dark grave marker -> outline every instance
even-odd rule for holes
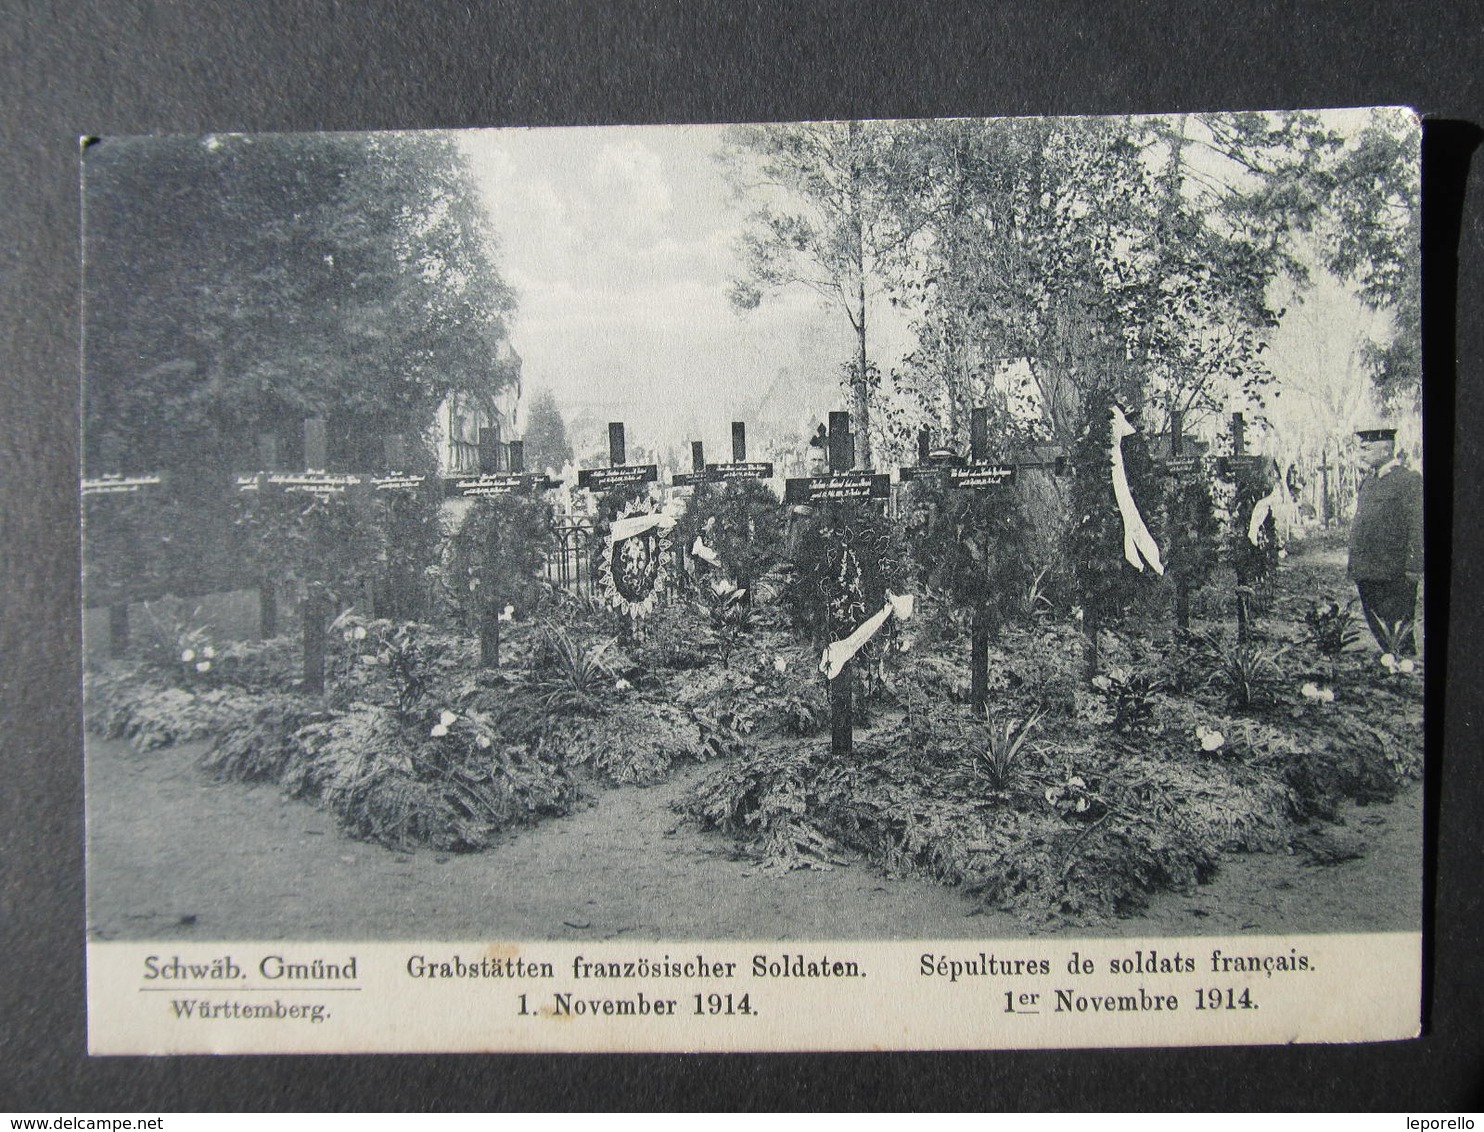
[[[732,461],[705,465],[705,472],[723,481],[771,478],[774,474],[774,465],[770,462],[747,461],[745,422],[735,421],[731,424],[732,444]]]
[[[923,428],[918,433],[918,465],[899,468],[899,479],[904,482],[935,476],[951,489],[989,492],[1012,486],[1017,482],[1020,467],[1060,466],[1061,457],[1053,454],[1053,461],[1027,461],[1023,463],[1002,463],[989,461],[988,408],[977,407],[972,410],[970,434],[970,460],[966,465],[962,456],[947,449],[932,450],[930,430]],[[987,602],[979,601],[972,608],[970,663],[971,686],[970,707],[977,716],[983,714],[987,706],[989,664],[988,660],[992,623],[991,612]]]
[[[584,469],[579,471],[578,486],[594,493],[601,493],[613,490],[619,487],[658,481],[658,468],[656,464],[638,465],[627,465],[624,426],[622,422],[610,422],[608,428],[609,433],[610,467],[597,469]]]
[[[1183,410],[1170,410],[1170,429],[1168,437],[1155,437],[1156,447],[1168,446],[1168,454],[1156,457],[1156,467],[1168,479],[1177,483],[1188,483],[1202,476],[1206,468],[1204,443],[1186,439],[1183,429]],[[1190,578],[1182,571],[1175,574],[1174,581],[1176,596],[1176,621],[1180,629],[1188,629],[1190,622]],[[1175,513],[1176,525],[1192,522],[1187,511]],[[1176,501],[1186,498],[1176,495]]]
[[[785,486],[785,501],[794,504],[806,504],[886,500],[890,495],[890,476],[853,469],[855,449],[847,412],[830,412],[827,445],[829,474],[787,479]],[[853,707],[854,659],[845,659],[831,677],[826,669],[831,709],[831,753],[834,758],[849,758],[853,751]],[[884,617],[874,613],[866,622],[875,620],[878,627]],[[856,629],[857,634],[865,629],[864,625]]]
[[[679,487],[691,487],[703,483],[715,482],[714,478],[707,472],[704,456],[704,447],[702,441],[692,441],[692,470],[687,473],[675,473],[672,477],[672,486]]]

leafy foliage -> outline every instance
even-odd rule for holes
[[[1032,587],[1033,575],[1028,550],[1029,526],[1017,492],[1007,489],[989,492],[952,489],[938,476],[925,476],[912,481],[906,495],[908,538],[919,576],[963,607],[991,609],[997,622],[1019,613],[1018,600]]]
[[[1013,718],[1006,720],[1002,725],[992,718],[988,721],[986,742],[978,764],[991,788],[995,790],[1005,790],[1011,783],[1017,766],[1030,738],[1044,715],[1044,711],[1032,715],[1024,720]]]
[[[231,688],[183,688],[153,671],[126,662],[102,667],[86,673],[84,684],[84,720],[88,729],[106,739],[124,739],[141,751],[207,738],[223,731],[245,714],[250,714],[258,705],[257,697]]]
[[[1093,686],[1100,691],[1111,714],[1113,729],[1122,735],[1143,730],[1151,724],[1154,716],[1154,697],[1158,687],[1155,676],[1151,672],[1114,667],[1092,679]]]
[[[543,628],[546,662],[536,684],[541,693],[541,701],[548,710],[561,713],[593,714],[600,709],[602,691],[614,682],[613,672],[604,659],[604,655],[612,646],[611,640],[584,649],[558,627],[548,625]]]
[[[1361,640],[1363,635],[1355,614],[1355,600],[1344,605],[1332,600],[1324,603],[1312,602],[1303,619],[1308,641],[1329,663],[1332,678],[1342,654]]]
[[[110,139],[88,148],[86,159],[89,343],[85,406],[88,467],[104,471],[132,466],[200,475],[212,469],[256,470],[258,435],[277,432],[289,458],[303,417],[327,416],[333,454],[361,471],[380,461],[383,435],[422,436],[444,396],[457,389],[482,398],[518,377],[500,358],[514,297],[495,272],[477,196],[454,137],[425,133]]]
[[[978,894],[988,903],[1013,909],[1032,920],[1109,916],[1137,909],[1152,891],[1192,885],[1211,874],[1213,851],[1201,845],[1195,827],[1164,810],[1111,808],[1103,799],[1069,819],[1037,793],[985,800],[967,796],[958,777],[930,757],[910,750],[875,751],[846,767],[831,761],[826,746],[760,748],[718,769],[691,793],[682,805],[701,825],[733,834],[770,869],[829,867],[862,853],[887,871],[921,873]]]
[[[666,778],[677,764],[700,762],[719,754],[718,745],[728,742],[724,727],[714,719],[704,723],[700,713],[630,696],[612,705],[599,720],[571,718],[558,724],[551,741],[560,744],[564,757],[573,765],[588,765],[605,779],[616,783],[648,785]]]
[[[1277,662],[1282,650],[1271,650],[1252,640],[1227,643],[1218,637],[1213,637],[1210,642],[1215,661],[1212,679],[1224,692],[1230,706],[1247,711],[1269,701],[1284,675]]]
[[[499,616],[508,603],[521,615],[531,612],[540,594],[545,554],[552,541],[550,507],[540,496],[514,495],[475,498],[448,543],[443,570],[444,598],[466,627],[476,632],[484,619]]]
[[[301,728],[325,717],[319,705],[289,694],[265,695],[252,710],[232,720],[228,726],[213,735],[211,745],[203,757],[202,765],[220,779],[250,782],[281,782],[297,771],[296,764],[306,756],[296,734]]]
[[[321,799],[351,836],[401,849],[424,845],[463,852],[485,848],[495,833],[515,823],[567,813],[579,792],[567,769],[543,748],[501,742],[485,717],[464,716],[426,731],[405,722],[386,707],[359,703],[325,722],[309,724],[294,734],[308,758],[288,785]]]

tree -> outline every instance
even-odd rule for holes
[[[1372,341],[1364,356],[1380,403],[1420,411],[1422,390],[1420,249],[1421,245],[1420,166],[1421,125],[1411,112],[1382,108],[1337,160],[1332,175],[1334,210],[1329,230],[1332,250],[1328,266],[1341,277],[1354,283],[1362,300],[1371,310],[1392,312],[1392,332],[1385,341]]]
[[[514,300],[495,270],[471,182],[451,138],[437,134],[352,135],[108,139],[88,149],[85,166],[86,456],[89,467],[180,468],[200,477],[213,470],[256,468],[258,434],[275,433],[291,453],[302,417],[328,418],[332,460],[344,466],[380,462],[383,435],[424,436],[439,403],[453,390],[487,398],[515,377],[495,361]]]
[[[564,421],[554,396],[549,389],[543,389],[535,395],[528,411],[524,437],[524,458],[528,468],[556,471],[571,463],[575,455],[568,440]]]
[[[893,167],[888,152],[894,135],[882,123],[851,122],[740,126],[729,132],[726,147],[719,156],[737,193],[763,201],[751,214],[740,248],[747,276],[734,282],[729,297],[740,310],[756,309],[767,293],[795,285],[807,287],[846,315],[857,341],[845,382],[851,392],[850,409],[858,438],[857,461],[861,466],[871,466],[871,389],[879,377],[868,352],[868,306],[881,259],[905,238],[897,223],[901,214],[886,207],[882,175]]]
[[[238,520],[228,482],[229,473],[261,470],[263,434],[277,437],[279,468],[302,467],[301,422],[306,417],[326,418],[332,469],[364,471],[382,467],[385,437],[398,433],[410,442],[410,471],[433,471],[434,455],[426,439],[440,403],[453,391],[488,400],[517,375],[498,359],[514,297],[498,276],[472,183],[451,137],[433,134],[104,139],[85,154],[85,465],[90,471],[172,471],[154,506],[161,537],[143,535],[159,555],[161,587],[194,593],[236,581],[254,558],[231,537]]]

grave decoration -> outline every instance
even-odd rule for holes
[[[902,530],[882,514],[877,502],[889,496],[889,476],[854,470],[854,445],[847,412],[831,412],[827,435],[828,471],[788,480],[785,499],[808,511],[802,517],[809,523],[797,539],[795,601],[814,630],[817,643],[823,645],[819,668],[828,683],[831,706],[831,753],[834,758],[849,757],[853,752],[854,688],[858,655],[889,622],[910,618],[913,610],[912,596],[904,593],[909,572],[900,545]]]
[[[1133,607],[1154,602],[1165,567],[1158,540],[1147,524],[1160,513],[1149,505],[1161,498],[1156,470],[1143,437],[1123,407],[1107,396],[1088,405],[1088,424],[1069,457],[1074,473],[1068,504],[1073,518],[1065,535],[1064,556],[1071,568],[1075,599],[1081,610],[1087,649],[1087,676],[1095,675],[1098,663],[1098,635],[1101,629],[1121,619]]]
[[[610,511],[598,550],[597,576],[600,590],[606,601],[629,616],[631,625],[654,609],[666,576],[666,565],[674,554],[670,535],[676,523],[675,516],[657,507],[647,495],[623,499],[623,494],[658,480],[657,465],[627,465],[624,425],[620,422],[609,423],[610,468],[579,471],[579,486],[597,495],[612,493],[617,499],[610,498]]]
[[[265,470],[235,477],[235,489],[248,508],[240,521],[249,548],[259,556],[260,628],[263,636],[276,635],[278,578],[285,574],[302,584],[303,691],[317,695],[324,691],[325,631],[334,605],[361,589],[373,604],[378,577],[385,601],[408,606],[417,568],[406,556],[436,535],[436,501],[431,497],[429,478],[396,468],[406,460],[401,437],[387,437],[386,452],[392,471],[373,473],[329,473],[325,418],[306,418],[303,424],[303,471]],[[277,461],[277,438],[265,435],[259,445],[261,462],[270,470]]]
[[[783,517],[776,495],[764,481],[773,475],[773,463],[747,461],[745,423],[732,422],[732,462],[706,464],[702,442],[692,441],[693,473],[674,475],[673,484],[690,489],[690,498],[675,531],[676,544],[689,556],[693,575],[712,584],[702,588],[703,596],[714,586],[714,593],[731,601],[750,603],[754,581],[778,563],[782,551]]]
[[[1217,463],[1219,477],[1229,486],[1231,496],[1228,508],[1227,551],[1236,579],[1235,599],[1238,641],[1248,640],[1253,605],[1265,607],[1271,603],[1273,587],[1282,550],[1275,507],[1285,499],[1285,487],[1273,461],[1269,456],[1247,452],[1244,414],[1235,411],[1230,418],[1230,454],[1221,457]]]
[[[480,430],[481,472],[476,476],[452,477],[445,480],[445,491],[470,501],[471,505],[450,541],[447,568],[450,599],[478,635],[481,668],[499,669],[502,625],[533,603],[548,548],[553,538],[551,508],[538,494],[559,485],[547,476],[525,473],[523,442],[515,439],[506,445],[505,471],[500,471],[498,440]]]
[[[969,461],[949,448],[931,448],[931,433],[925,428],[918,433],[918,465],[900,468],[899,478],[908,484],[909,526],[919,558],[930,582],[947,593],[956,605],[970,609],[970,709],[979,716],[987,710],[990,639],[1011,605],[1027,589],[1031,572],[1027,546],[1029,526],[1019,496],[1013,489],[1022,466],[1055,466],[1055,453],[1051,461],[991,462],[987,408],[974,408],[971,417]]]

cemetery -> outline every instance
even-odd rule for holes
[[[621,792],[686,779],[671,817],[767,875],[848,868],[949,887],[1034,929],[1107,925],[1140,912],[1159,893],[1196,891],[1236,858],[1263,854],[1305,870],[1366,858],[1369,834],[1356,809],[1414,796],[1422,776],[1424,662],[1408,619],[1372,634],[1345,570],[1357,440],[1335,430],[1303,452],[1278,447],[1250,386],[1271,313],[1254,317],[1234,355],[1192,359],[1217,340],[1198,324],[1203,303],[1243,303],[1167,246],[1158,269],[1188,288],[1179,319],[1127,350],[1098,319],[1165,318],[1144,308],[1086,305],[1062,289],[1058,349],[1083,351],[1056,379],[1076,400],[1033,422],[1005,383],[955,376],[945,356],[928,360],[948,406],[893,419],[863,355],[844,372],[837,401],[786,442],[722,408],[691,437],[687,469],[646,435],[663,414],[606,423],[607,459],[529,460],[532,438],[487,409],[463,468],[437,458],[426,427],[449,395],[490,383],[480,339],[514,309],[487,263],[415,272],[367,308],[382,313],[442,304],[431,362],[368,385],[356,367],[314,356],[315,327],[251,346],[322,367],[290,396],[257,376],[232,388],[168,358],[153,369],[181,432],[160,426],[156,407],[91,375],[89,456],[83,483],[88,758],[193,745],[204,777],[270,786],[329,815],[343,835],[399,854],[500,854],[512,832],[560,824]],[[434,144],[406,169],[377,150],[346,159],[381,190],[406,191],[428,167],[457,188],[458,160]],[[274,289],[273,304],[326,286],[310,275],[361,256],[373,279],[397,276],[385,247],[335,249]],[[382,358],[388,333],[340,311]],[[923,319],[956,317],[963,336],[971,312],[925,302]],[[730,427],[730,460],[708,460],[706,446]],[[231,246],[221,262],[282,252]],[[355,209],[380,209],[366,189]]]
[[[1093,922],[1139,909],[1151,893],[1209,880],[1227,853],[1304,853],[1320,861],[1364,854],[1359,834],[1332,823],[1344,801],[1386,801],[1421,775],[1421,661],[1383,663],[1346,593],[1333,539],[1317,534],[1280,558],[1270,514],[1247,541],[1258,485],[1225,524],[1215,519],[1218,496],[1242,501],[1262,461],[1202,457],[1160,467],[1133,431],[1115,442],[1151,535],[1182,520],[1200,540],[1172,552],[1163,577],[1129,562],[1109,468],[1117,415],[1088,455],[1020,463],[988,455],[987,414],[976,413],[975,450],[956,462],[929,453],[894,476],[852,469],[847,413],[833,413],[818,475],[791,479],[779,500],[759,465],[702,463],[661,503],[653,467],[623,465],[620,424],[611,466],[585,475],[599,508],[595,593],[546,582],[552,530],[549,478],[516,471],[433,483],[415,477],[266,473],[236,484],[251,556],[265,593],[297,593],[294,627],[280,598],[258,602],[264,623],[249,639],[227,639],[192,621],[133,629],[127,601],[115,602],[110,631],[130,633],[86,678],[89,729],[141,749],[204,740],[203,768],[221,778],[271,782],[330,811],[348,834],[398,850],[497,851],[503,830],[560,817],[616,785],[649,786],[694,763],[707,766],[684,802],[685,816],[773,870],[852,865],[957,885],[1034,923],[1065,917]],[[1041,560],[1017,487],[1024,479],[1083,475],[1089,518],[1068,571]],[[88,496],[91,530],[103,545],[148,546],[150,483]],[[425,578],[421,619],[379,616],[404,610],[409,572]],[[459,526],[447,534],[447,493],[469,501]],[[421,532],[426,562],[407,562]]]

